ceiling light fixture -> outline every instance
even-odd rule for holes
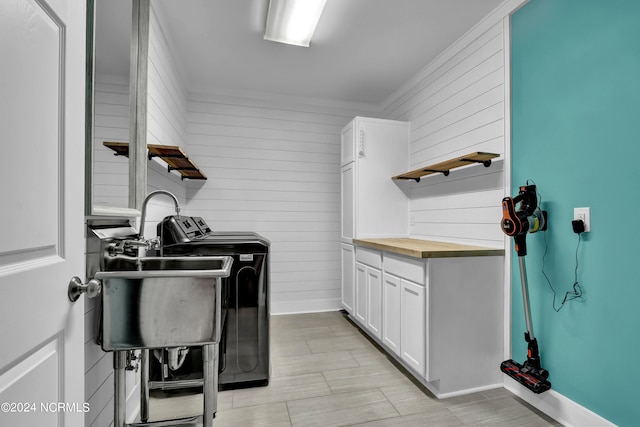
[[[308,47],[320,17],[326,4],[326,0],[270,0],[265,30],[264,39],[272,41],[306,47]]]

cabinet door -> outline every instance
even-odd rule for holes
[[[355,253],[353,245],[343,244],[341,246],[342,270],[342,290],[341,299],[343,308],[350,314],[353,314],[355,295]]]
[[[383,315],[382,334],[383,332],[382,341],[389,349],[400,357],[401,324],[401,297],[400,278],[387,274],[383,274],[383,296],[382,300],[383,304],[382,317]]]
[[[382,284],[381,271],[375,268],[367,267],[367,327],[369,330],[376,338],[381,339],[382,333]]]
[[[341,167],[355,160],[355,149],[354,130],[355,120],[352,120],[342,131],[341,159]]]
[[[355,317],[363,326],[366,325],[367,314],[366,310],[367,302],[367,267],[363,264],[356,262],[356,272]]]
[[[426,314],[425,287],[403,279],[400,280],[401,288],[401,358],[417,373],[424,377],[425,367],[426,325],[425,318]]]
[[[341,168],[341,210],[342,214],[341,223],[341,238],[350,242],[354,237],[355,205],[355,163],[352,162]]]
[[[408,123],[364,118],[358,118],[355,127],[356,152],[355,156],[357,165],[356,176],[357,189],[356,196],[356,210],[355,237],[380,237],[392,235],[408,235],[409,199],[403,190],[403,186],[389,178],[408,169]]]

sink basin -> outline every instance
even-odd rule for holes
[[[225,263],[229,257],[223,256],[193,256],[171,257],[145,257],[141,258],[122,255],[119,255],[105,258],[105,272],[100,272],[100,276],[111,276],[113,272],[120,276],[120,272],[146,271],[163,270],[171,270],[178,273],[172,273],[183,275],[185,271],[200,270],[222,270],[226,268]]]
[[[142,258],[118,256],[110,259],[105,263],[107,271],[97,272],[94,277],[102,282],[102,348],[106,351],[112,351],[217,344],[220,338],[221,279],[230,275],[232,258],[228,256],[160,257],[150,257]]]

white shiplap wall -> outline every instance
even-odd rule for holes
[[[94,146],[93,181],[93,205],[120,207],[128,207],[128,158],[121,156],[114,156],[114,152],[103,145],[103,141],[120,142],[129,142],[129,76],[115,76],[98,74],[95,79]]]
[[[339,241],[340,219],[340,183],[339,164],[341,128],[353,117],[353,113],[333,109],[298,106],[282,103],[196,94],[191,94],[188,106],[188,144],[190,152],[209,179],[204,182],[188,182],[188,208],[191,215],[203,217],[215,231],[255,231],[271,240],[271,312],[282,313],[338,309],[340,305],[340,262]]]
[[[174,192],[183,205],[185,214],[203,217],[215,231],[256,231],[271,240],[271,311],[275,313],[339,309],[340,290],[339,223],[340,196],[339,172],[340,130],[358,112],[327,106],[303,106],[283,100],[244,99],[191,93],[187,104],[181,70],[173,55],[172,43],[162,34],[163,10],[152,4],[150,31],[148,99],[148,143],[180,145],[209,178],[205,181],[186,181],[187,193],[177,177],[151,161],[149,171],[149,190],[164,189]],[[173,211],[170,200],[158,197],[152,204],[147,224],[154,224]],[[145,234],[150,236],[153,231],[148,228]]]
[[[385,109],[385,118],[410,121],[410,170],[436,163],[476,151],[499,153],[502,157],[489,168],[476,165],[452,171],[448,177],[433,175],[411,184],[410,197],[411,237],[496,247],[503,247],[504,237],[499,226],[501,216],[500,203],[504,193],[503,157],[505,150],[505,75],[504,14],[496,13],[478,25],[408,83]]]
[[[129,142],[129,77],[102,76],[96,76],[95,119],[94,203],[109,206],[128,207],[128,159],[124,157],[115,157],[112,151],[102,145],[102,141],[114,141]],[[173,66],[157,15],[152,12],[150,24],[149,66],[148,87],[148,129],[147,142],[154,144],[177,145],[184,146],[186,139],[186,93],[182,87],[179,75]],[[107,427],[112,425],[114,412],[113,357],[111,353],[105,353],[95,343],[97,310],[93,301],[87,300],[85,318],[85,398],[92,408],[85,416],[85,425],[89,427]],[[167,173],[166,164],[153,160],[148,162],[148,191],[162,189],[170,191],[178,197],[181,205],[185,205],[186,187],[176,172]],[[155,236],[155,224],[165,216],[173,213],[173,204],[166,196],[160,196],[150,202],[147,218],[146,237]],[[128,402],[127,406],[129,417],[136,413],[139,401],[138,392],[139,375],[133,373],[127,373]]]
[[[162,9],[151,3],[149,35],[149,50],[147,96],[147,144],[176,145],[184,146],[186,138],[186,92],[183,75],[173,54],[173,50],[163,32],[163,20]]]
[[[103,141],[128,142],[129,132],[129,86],[128,77],[112,76],[98,74],[95,80],[94,153],[93,195],[95,205],[122,207],[128,207],[128,158],[114,155],[112,151],[103,146]],[[84,346],[85,364],[85,401],[89,403],[91,410],[85,414],[85,426],[90,427],[107,427],[113,424],[114,407],[113,358],[112,353],[105,353],[95,342],[98,312],[95,300],[85,299],[85,342]],[[127,386],[129,402],[128,406],[129,414],[133,414],[136,410],[138,399],[134,396],[137,380],[135,374],[127,373]]]
[[[173,55],[173,51],[162,30],[164,18],[162,14],[162,9],[152,2],[151,6],[149,36],[149,52],[147,94],[147,144],[153,144],[179,146],[188,154],[186,132],[187,95],[182,74]],[[181,207],[186,208],[186,186],[176,171],[168,172],[166,163],[157,159],[148,161],[147,185],[148,193],[157,190],[171,191],[179,200]],[[149,202],[146,221],[145,236],[151,237],[156,235],[155,225],[165,217],[175,212],[173,202],[166,196],[157,196]]]
[[[98,314],[95,301],[87,298],[85,302],[85,343],[84,347],[85,363],[85,401],[89,403],[91,410],[85,414],[85,425],[93,427],[109,426],[113,420],[113,393],[114,389],[113,376],[113,359],[111,354],[103,352],[101,348],[95,342],[97,330],[97,318]],[[101,419],[111,418],[107,423]]]

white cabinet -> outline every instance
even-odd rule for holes
[[[401,291],[400,278],[384,272],[383,277],[383,293],[382,302],[383,308],[382,313],[383,317],[382,334],[383,332],[382,340],[383,344],[390,350],[398,356],[400,356],[401,330]]]
[[[382,274],[380,270],[369,267],[367,269],[367,319],[366,324],[367,328],[376,338],[380,339],[382,334]]]
[[[401,358],[403,362],[417,374],[423,377],[425,372],[426,332],[425,268],[428,261],[415,260],[405,257],[384,253],[383,264],[384,273],[385,299],[388,295],[390,300],[383,301],[384,311],[384,326],[389,325],[390,330],[383,329],[383,343]]]
[[[342,277],[342,292],[341,297],[342,307],[349,313],[352,315],[355,301],[355,250],[353,245],[342,243],[341,246],[342,272],[341,279]]]
[[[355,317],[358,322],[368,330],[371,335],[379,339],[381,338],[382,328],[382,277],[381,270],[356,262],[356,304]]]
[[[367,315],[367,266],[359,262],[356,262],[356,292],[355,311],[354,313],[355,319],[363,325],[366,325]]]
[[[374,250],[356,245],[356,305],[354,318],[364,331],[377,341],[421,382],[437,396],[443,398],[499,386],[502,380],[499,366],[503,356],[503,337],[504,293],[502,276],[504,260],[502,256],[482,256],[420,259],[383,251]]]
[[[408,198],[402,190],[402,184],[392,181],[391,177],[405,171],[408,167],[409,123],[405,122],[357,117],[342,130],[341,174],[342,200],[342,228],[341,237],[343,241],[349,243],[353,238],[364,237],[388,237],[408,234]]]
[[[444,394],[464,390],[472,390],[502,383],[502,375],[498,367],[503,358],[504,307],[503,266],[504,262],[503,257],[488,256],[482,257],[447,258],[431,259],[429,263],[429,291],[427,299],[428,327],[427,380],[436,394]]]
[[[425,371],[426,315],[425,286],[403,279],[400,280],[401,290],[401,306],[400,310],[401,318],[401,339],[400,343],[401,353],[401,359],[419,375],[424,376]]]
[[[351,162],[346,165],[341,167],[341,233],[342,241],[345,242],[350,243],[352,238],[354,238],[355,212],[355,199],[354,195],[355,187],[355,172],[356,166],[354,162]]]
[[[382,333],[382,276],[381,267],[382,257],[380,252],[357,248],[356,253],[356,300],[354,317],[371,335],[378,339],[381,339]]]

